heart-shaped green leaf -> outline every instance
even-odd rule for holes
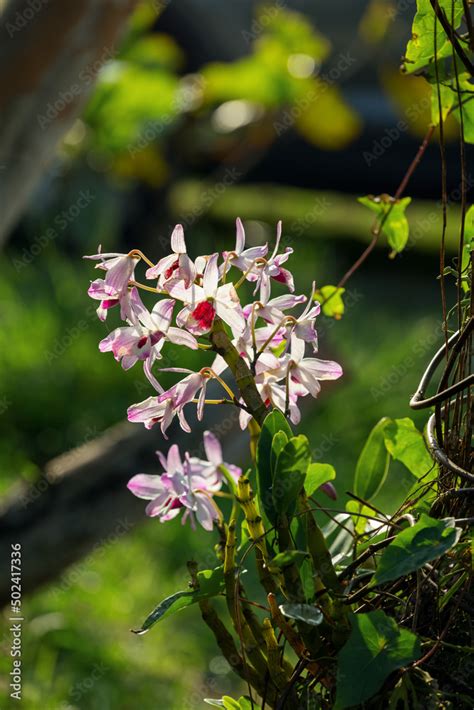
[[[454,526],[454,518],[449,518],[438,520],[425,514],[421,514],[420,518],[416,524],[400,532],[381,555],[376,572],[370,584],[374,585],[384,583],[407,575],[419,569],[425,564],[445,553],[459,540],[461,529]]]
[[[381,611],[368,612],[351,616],[352,631],[348,640],[338,655],[337,684],[336,702],[333,710],[343,710],[354,707],[360,707],[380,689],[386,679],[393,671],[421,657],[421,645],[416,635],[405,629],[399,627],[394,620]]]

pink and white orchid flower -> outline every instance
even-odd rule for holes
[[[246,279],[255,281],[257,277],[252,268],[257,260],[265,258],[268,252],[268,245],[264,245],[252,247],[245,249],[245,231],[241,219],[237,217],[236,222],[236,243],[234,251],[230,252],[223,252],[223,257],[225,261],[222,270],[227,272],[233,265],[244,273],[249,272]]]
[[[169,295],[182,301],[186,304],[177,317],[177,325],[188,330],[195,335],[201,335],[209,332],[217,316],[230,326],[234,333],[239,333],[245,328],[245,322],[237,293],[232,282],[219,286],[218,254],[214,253],[209,258],[204,271],[202,287],[193,283],[190,288],[186,288],[180,283],[170,289]]]
[[[99,246],[99,251],[96,255],[85,256],[84,259],[97,260],[101,261],[95,267],[106,271],[105,279],[97,279],[91,283],[88,294],[91,298],[102,301],[96,313],[103,322],[106,318],[108,309],[118,304],[121,306],[121,319],[127,319],[130,313],[129,294],[128,286],[130,281],[134,279],[134,270],[141,257],[134,255],[115,253],[101,253]]]
[[[291,380],[300,384],[307,389],[313,397],[317,397],[321,388],[320,383],[321,380],[334,380],[339,378],[344,373],[341,367],[337,362],[311,358],[305,358],[305,342],[294,336],[291,337],[291,355],[288,364],[288,368]]]
[[[282,267],[282,264],[286,262],[294,250],[290,247],[286,247],[285,252],[281,254],[278,254],[282,231],[282,223],[280,220],[277,225],[277,236],[274,250],[270,258],[263,264],[258,266],[257,272],[258,272],[254,294],[260,289],[260,299],[264,304],[269,300],[271,291],[271,279],[286,285],[293,294],[294,290],[294,281],[293,276],[290,271]]]
[[[205,477],[192,473],[189,456],[182,462],[178,445],[174,445],[170,448],[167,458],[157,451],[165,472],[160,476],[144,474],[138,474],[129,481],[128,487],[131,492],[138,497],[150,501],[146,508],[146,514],[151,517],[158,517],[161,522],[166,522],[176,517],[182,509],[184,513],[182,520],[183,525],[189,518],[193,528],[195,527],[194,516],[205,530],[212,531],[214,522],[219,519],[219,512],[212,500],[212,494],[217,490],[216,486],[210,487]]]
[[[137,316],[137,323],[132,326],[117,328],[99,343],[99,348],[101,352],[111,351],[117,361],[121,361],[122,367],[126,370],[133,366],[137,361],[149,360],[150,368],[156,359],[161,358],[161,351],[165,342],[167,341],[196,350],[199,346],[193,335],[181,329],[171,326],[173,311],[175,304],[174,299],[164,299],[157,302],[150,313],[143,305],[139,307],[135,306],[134,312]]]
[[[146,279],[158,279],[158,284],[160,288],[169,291],[172,286],[182,280],[186,288],[192,284],[196,277],[196,268],[188,255],[185,240],[183,226],[179,224],[174,228],[171,238],[171,244],[172,254],[163,258],[154,266],[149,268],[146,272]]]

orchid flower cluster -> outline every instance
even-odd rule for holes
[[[162,523],[177,517],[183,509],[183,524],[189,519],[194,529],[196,519],[206,531],[212,531],[215,521],[221,520],[221,511],[214,501],[214,496],[219,493],[225,478],[232,477],[236,482],[242,473],[241,469],[223,461],[221,446],[216,436],[211,431],[205,431],[203,440],[207,461],[191,456],[187,451],[183,461],[177,444],[171,446],[166,457],[160,451],[156,452],[164,472],[160,475],[137,474],[128,483],[129,490],[138,497],[150,501],[146,508],[146,514],[151,517],[158,517]]]
[[[202,420],[206,404],[233,404],[239,407],[240,427],[245,429],[255,415],[224,352],[217,346],[213,335],[220,329],[234,355],[249,374],[263,410],[277,408],[287,415],[294,425],[300,421],[299,399],[310,395],[317,398],[323,380],[333,380],[341,377],[342,369],[338,363],[317,358],[318,343],[315,321],[321,306],[314,300],[315,284],[310,296],[295,295],[293,274],[284,266],[294,249],[287,247],[280,252],[282,228],[279,221],[275,246],[271,254],[267,244],[246,248],[243,223],[237,218],[235,250],[200,256],[194,262],[188,254],[182,225],[176,225],[171,237],[171,253],[154,264],[138,249],[125,254],[100,252],[84,258],[97,260],[97,268],[106,274],[91,283],[88,295],[100,302],[96,313],[104,322],[111,308],[118,306],[125,325],[115,329],[98,344],[102,352],[110,352],[126,371],[140,361],[155,394],[128,408],[128,419],[150,428],[159,423],[164,437],[175,416],[186,433],[192,430],[184,414],[186,405],[196,404],[198,421]],[[211,496],[220,489],[222,457],[208,432],[204,441],[211,465],[186,455],[183,462],[176,447],[171,447],[167,460],[161,459],[165,472],[161,477],[136,476],[129,484],[135,495],[151,499],[146,512],[167,521],[185,508],[184,519],[195,516],[207,530],[219,516]],[[166,342],[193,350],[214,351],[214,362],[196,371],[180,367],[160,367]],[[159,381],[159,372],[172,372],[184,376],[165,391]],[[142,259],[148,266],[145,276],[153,285],[142,284],[135,279],[136,267]],[[158,299],[150,310],[143,304],[139,290],[151,291]],[[208,399],[208,385],[214,380],[224,392],[220,398]],[[240,296],[247,281],[253,300],[243,304]],[[230,368],[240,392],[235,392],[225,379]],[[287,293],[271,295],[275,285],[285,286]],[[299,306],[300,314],[288,314]]]
[[[99,253],[85,258],[98,260],[97,268],[105,271],[105,277],[92,281],[88,294],[99,302],[98,315],[103,322],[112,306],[119,305],[121,317],[127,324],[112,331],[98,346],[102,352],[110,351],[126,371],[141,360],[146,375],[157,394],[128,408],[129,421],[144,423],[148,429],[159,423],[164,436],[175,415],[186,432],[191,431],[184,414],[185,405],[196,402],[198,419],[202,420],[208,382],[217,379],[240,409],[240,425],[245,429],[251,417],[242,400],[230,391],[222,376],[228,364],[217,354],[211,367],[204,367],[197,372],[175,367],[162,370],[185,374],[184,378],[165,391],[156,378],[153,367],[162,357],[162,349],[166,342],[192,349],[210,349],[211,345],[198,341],[210,333],[218,318],[230,328],[233,343],[254,374],[256,386],[265,404],[288,412],[294,425],[301,419],[297,400],[309,394],[316,398],[320,390],[320,381],[338,379],[342,373],[340,364],[304,355],[308,345],[315,354],[318,348],[315,320],[320,311],[320,305],[314,301],[314,287],[310,298],[294,294],[294,280],[291,272],[283,266],[293,251],[289,246],[280,254],[281,225],[279,221],[275,248],[269,257],[268,244],[245,248],[245,233],[241,220],[237,219],[236,245],[233,251],[199,257],[193,262],[188,255],[182,225],[176,226],[171,237],[172,253],[154,265],[137,249],[127,254]],[[142,258],[149,266],[145,278],[156,283],[156,287],[145,286],[135,281],[135,268]],[[138,293],[141,287],[161,297],[150,312],[144,305]],[[246,280],[253,286],[253,302],[242,305],[238,291]],[[287,286],[289,293],[272,297],[272,283]],[[240,273],[236,283],[228,280],[232,268]],[[300,305],[304,306],[299,316],[286,313]],[[182,305],[172,326],[177,302]]]

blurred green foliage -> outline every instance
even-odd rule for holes
[[[196,74],[183,74],[183,53],[174,40],[167,36],[151,31],[153,16],[148,5],[143,4],[137,12],[128,37],[118,55],[101,69],[95,91],[80,121],[65,139],[65,148],[74,155],[81,153],[90,155],[95,164],[127,180],[143,180],[155,186],[164,183],[168,177],[167,161],[163,154],[163,146],[169,135],[188,116],[207,126],[206,150],[210,152],[221,134],[240,136],[239,131],[260,127],[263,131],[265,143],[270,143],[284,130],[293,127],[310,143],[329,150],[342,148],[359,134],[361,120],[343,98],[335,83],[351,65],[335,65],[336,76],[325,77],[324,64],[330,54],[330,45],[305,16],[281,7],[262,7],[254,20],[260,29],[251,43],[248,56],[233,62],[207,64]]]

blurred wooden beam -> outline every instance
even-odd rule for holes
[[[10,553],[12,544],[20,542],[22,549],[22,590],[27,593],[58,576],[65,568],[85,555],[115,532],[124,534],[132,529],[138,520],[144,519],[142,502],[132,496],[126,487],[126,482],[134,472],[157,472],[157,461],[155,454],[157,434],[124,422],[114,427],[97,439],[55,460],[47,466],[44,476],[31,487],[18,490],[4,500],[0,512],[0,605],[7,604],[10,594]]]
[[[357,196],[332,191],[314,190],[265,183],[239,184],[233,180],[208,182],[188,179],[174,183],[168,197],[168,208],[177,221],[193,224],[196,215],[206,214],[210,218],[230,225],[236,214],[244,219],[268,222],[273,225],[281,218],[288,240],[303,236],[325,239],[353,239],[363,242],[370,242],[373,214],[357,202]],[[442,211],[440,203],[416,198],[406,211],[410,227],[410,236],[407,248],[435,254],[439,251],[442,228]],[[446,236],[446,247],[449,253],[457,253],[458,231],[461,213],[459,205],[454,201],[460,197],[452,194],[448,210],[449,224],[454,226],[448,229]],[[386,240],[380,238],[379,245],[386,249]],[[227,174],[232,177],[230,169]]]
[[[116,46],[126,22],[139,0],[9,0],[0,17],[0,245],[4,242],[28,203],[55,154],[57,144],[72,125],[92,88],[100,68],[114,56]]]

